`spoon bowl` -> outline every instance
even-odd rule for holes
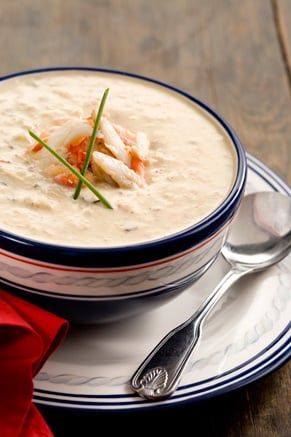
[[[224,258],[233,266],[250,269],[254,271],[261,270],[270,266],[278,262],[286,256],[290,250],[291,240],[291,203],[290,198],[280,193],[274,192],[262,192],[246,196],[241,205],[238,216],[230,229],[228,237],[222,251]]]

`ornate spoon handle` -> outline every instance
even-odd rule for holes
[[[175,391],[182,373],[194,349],[198,347],[199,341],[201,337],[202,325],[205,319],[215,305],[234,282],[250,271],[244,270],[231,269],[224,277],[210,295],[198,309],[189,319],[167,334],[147,357],[137,370],[131,380],[131,388],[141,396],[147,399],[154,400],[160,400],[169,396]]]

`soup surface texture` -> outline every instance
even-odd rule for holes
[[[149,82],[114,74],[77,71],[59,71],[21,76],[0,82],[0,229],[31,239],[55,244],[88,247],[105,247],[127,245],[153,240],[178,232],[200,221],[216,209],[230,192],[234,182],[237,163],[231,140],[220,126],[205,111],[182,95]],[[150,143],[149,155],[146,167],[146,183],[145,187],[123,188],[99,181],[96,186],[112,205],[114,210],[106,209],[87,188],[82,188],[79,199],[73,200],[74,189],[55,183],[26,152],[35,144],[28,132],[29,128],[38,134],[63,120],[88,118],[93,110],[98,108],[103,91],[107,86],[110,90],[105,107],[105,114],[116,123],[134,132],[142,131],[148,136]]]

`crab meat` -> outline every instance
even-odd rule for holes
[[[125,128],[115,123],[114,122],[113,126],[116,131],[125,145],[130,147],[134,145],[135,144],[136,136],[133,132],[128,129]]]
[[[67,146],[73,143],[81,138],[90,136],[92,132],[92,128],[89,124],[84,122],[80,120],[71,120],[63,125],[54,129],[52,133],[48,137],[48,141],[47,139],[48,144],[59,152],[65,154],[67,150]]]
[[[119,160],[123,162],[126,166],[130,167],[131,163],[130,156],[126,149],[125,145],[116,131],[113,126],[107,118],[102,117],[100,124],[101,131],[104,136],[104,141],[106,146],[115,157]]]
[[[92,159],[91,163],[93,172],[99,174],[99,169],[100,169],[112,178],[117,185],[122,188],[133,188],[142,187],[144,184],[143,179],[139,175],[129,168],[122,162],[116,159],[102,153],[98,152],[93,152]]]
[[[144,132],[137,132],[136,137],[136,141],[135,145],[132,146],[131,151],[132,155],[138,158],[143,162],[147,160],[148,158],[149,152],[150,142],[147,136]]]

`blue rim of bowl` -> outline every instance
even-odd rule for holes
[[[69,72],[77,71],[103,73],[129,77],[152,83],[172,91],[183,96],[200,107],[207,112],[222,126],[229,136],[233,144],[236,153],[238,166],[236,179],[230,192],[226,198],[216,210],[200,222],[179,232],[168,235],[164,238],[126,246],[106,247],[83,247],[65,246],[36,241],[0,229],[0,247],[9,252],[31,259],[59,265],[64,265],[75,267],[103,267],[107,268],[128,266],[142,264],[183,252],[213,235],[234,215],[242,197],[246,181],[247,167],[245,152],[236,134],[223,117],[202,101],[180,89],[160,81],[133,73],[112,69],[88,67],[49,67],[51,68],[34,69],[14,73],[0,77],[0,82],[21,76],[58,71]]]

